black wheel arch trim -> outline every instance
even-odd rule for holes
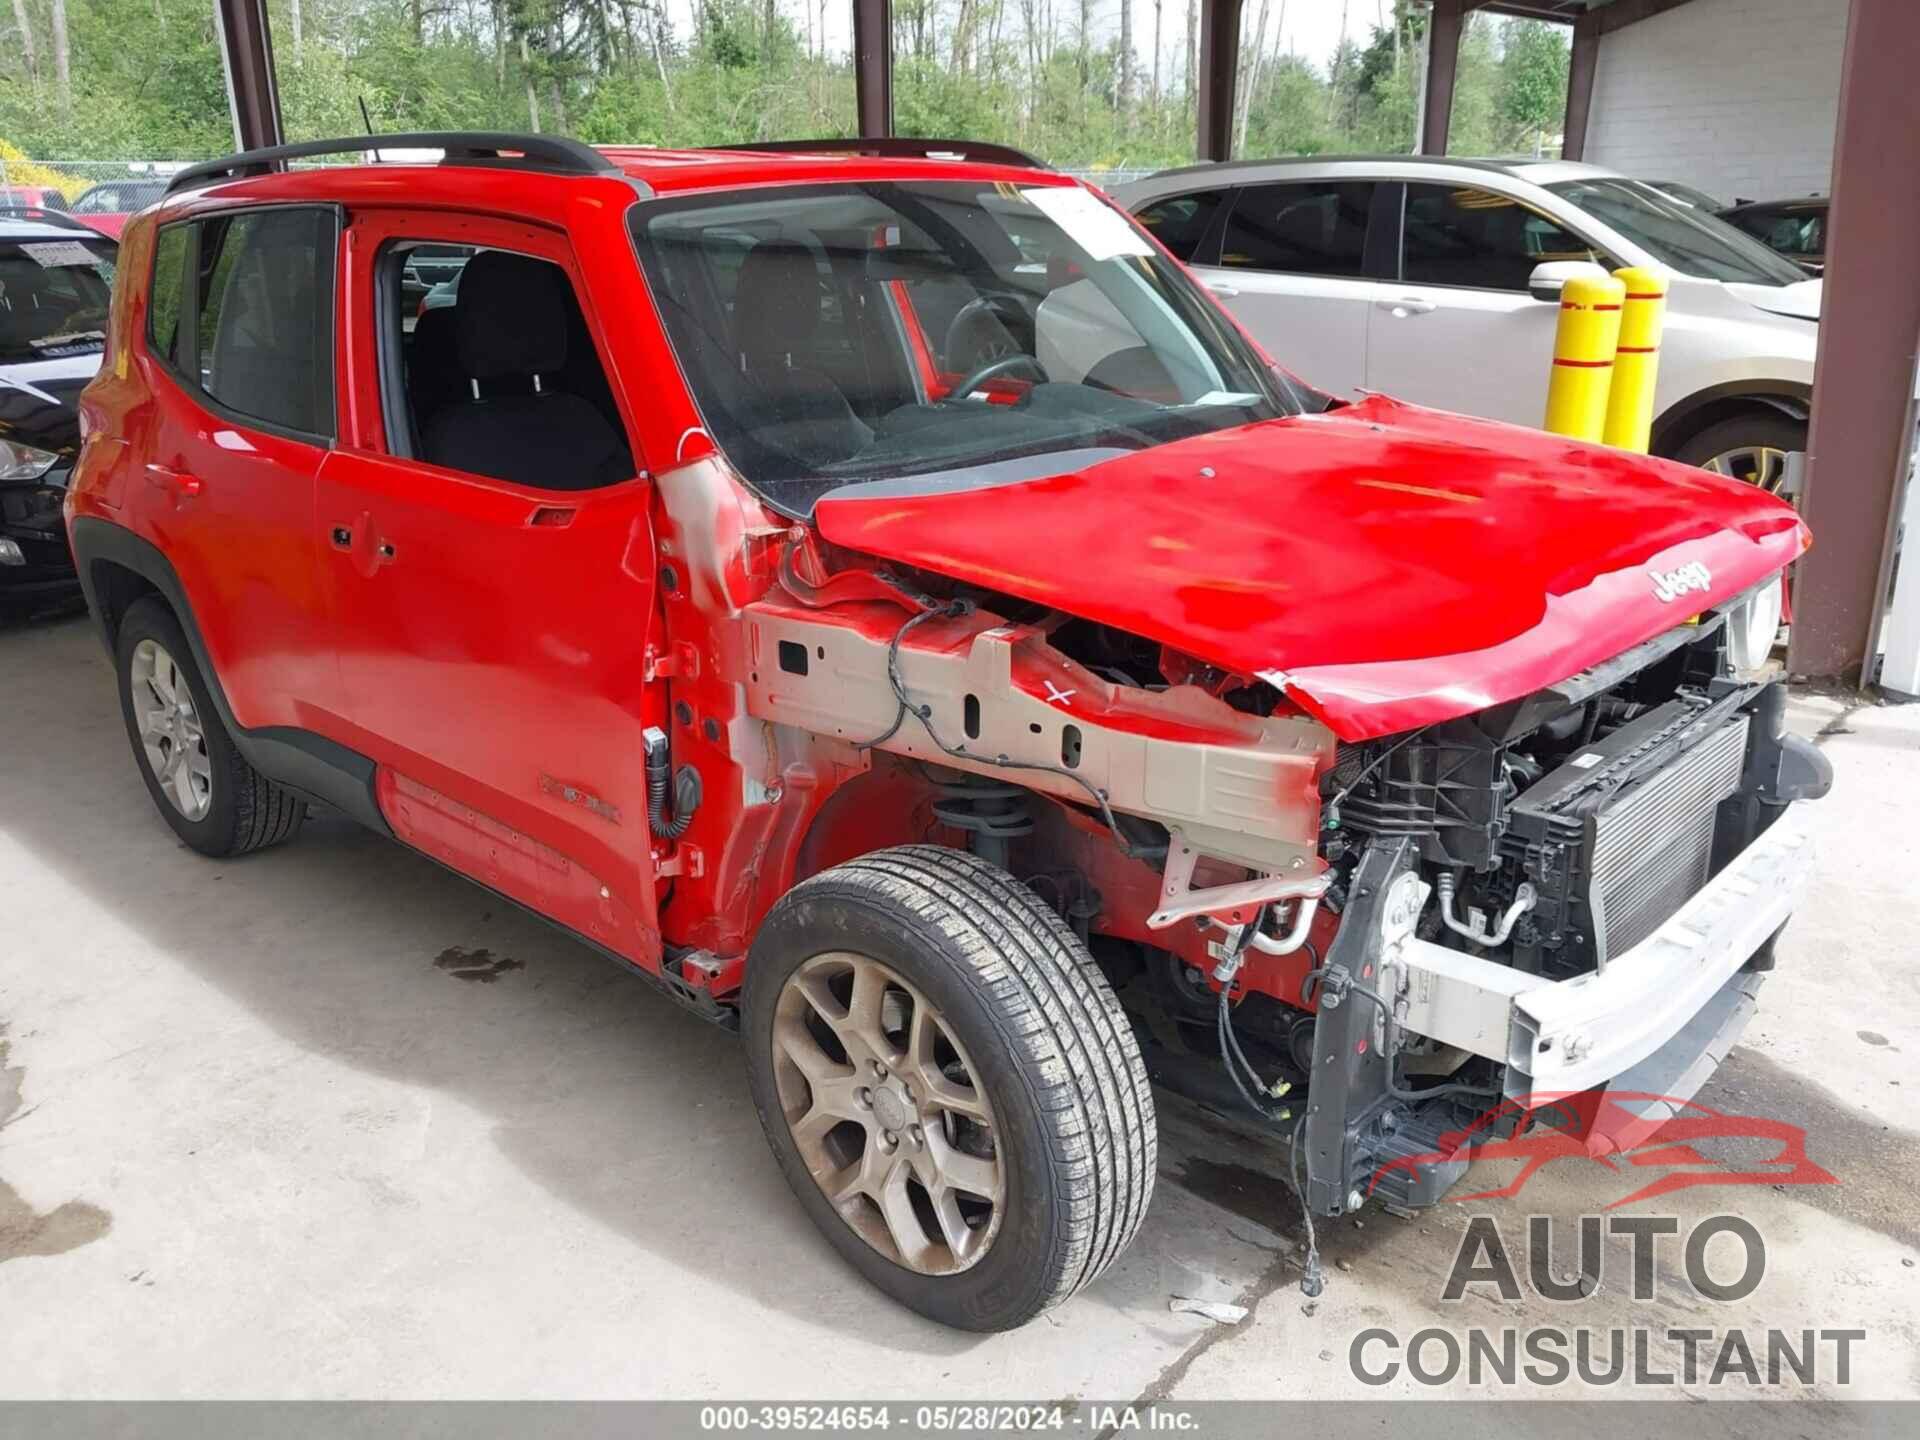
[[[116,654],[115,621],[97,587],[96,567],[102,563],[119,566],[150,584],[170,606],[184,633],[220,718],[247,762],[274,781],[310,799],[331,805],[384,836],[392,834],[374,795],[375,764],[369,757],[313,732],[295,727],[241,727],[235,718],[177,572],[161,550],[123,526],[96,517],[79,516],[71,524],[71,538],[81,589],[109,656]]]
[[[1810,385],[1790,380],[1731,380],[1699,391],[1677,402],[1656,418],[1653,426],[1652,449],[1655,454],[1665,454],[1697,428],[1693,422],[1707,411],[1726,407],[1732,402],[1773,410],[1803,423],[1810,419],[1812,390]]]

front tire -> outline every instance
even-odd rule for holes
[[[306,802],[261,774],[240,753],[222,721],[177,619],[161,600],[150,598],[133,603],[120,622],[116,639],[116,665],[124,720],[139,770],[161,815],[186,844],[203,854],[221,859],[279,843],[296,834],[305,816]]]
[[[880,1289],[918,1313],[960,1329],[991,1331],[1015,1328],[1089,1284],[1121,1253],[1145,1216],[1156,1172],[1157,1138],[1148,1081],[1132,1030],[1086,946],[1028,887],[972,854],[938,847],[908,846],[860,857],[799,884],[774,907],[753,943],[743,992],[743,1028],[752,1094],[770,1145],[803,1207],[841,1254]]]
[[[1776,411],[1752,411],[1715,423],[1690,438],[1676,450],[1674,459],[1757,486],[1799,508],[1800,498],[1787,483],[1786,454],[1807,449],[1808,425]]]

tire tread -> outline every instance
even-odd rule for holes
[[[132,645],[125,637],[151,636],[164,642],[178,663],[191,674],[197,708],[202,709],[202,729],[210,747],[219,746],[233,794],[231,833],[211,846],[194,839],[188,842],[208,854],[223,857],[238,856],[285,842],[297,833],[306,817],[307,801],[257,770],[239,750],[218,711],[210,704],[211,688],[173,611],[161,599],[149,597],[134,602],[120,621],[116,651],[123,694],[128,683],[125,668]],[[186,839],[175,817],[156,797],[164,818]],[[134,739],[136,764],[145,772],[146,764]]]
[[[1055,1189],[1056,1212],[1064,1217],[1044,1284],[1030,1313],[1005,1320],[1009,1328],[1066,1299],[1096,1279],[1125,1249],[1147,1212],[1157,1167],[1157,1130],[1148,1079],[1135,1036],[1106,978],[1083,942],[1029,886],[968,851],[914,844],[851,859],[796,886],[787,899],[877,903],[938,931],[970,967],[1011,1050],[1022,1055],[1054,1160],[1045,1181]]]

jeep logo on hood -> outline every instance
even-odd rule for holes
[[[1663,602],[1670,602],[1691,591],[1706,591],[1711,588],[1712,580],[1711,573],[1704,563],[1693,561],[1671,570],[1652,572],[1654,594]]]

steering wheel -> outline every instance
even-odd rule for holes
[[[1032,324],[1023,307],[1009,295],[991,294],[977,297],[963,305],[948,327],[941,353],[956,370],[963,361],[983,364],[990,360],[1033,349],[1031,337]]]
[[[1027,368],[1034,372],[1042,383],[1048,383],[1050,378],[1041,363],[1032,355],[1018,354],[993,360],[977,369],[953,386],[942,403],[951,403],[964,399],[976,390],[986,381],[1016,368]]]

